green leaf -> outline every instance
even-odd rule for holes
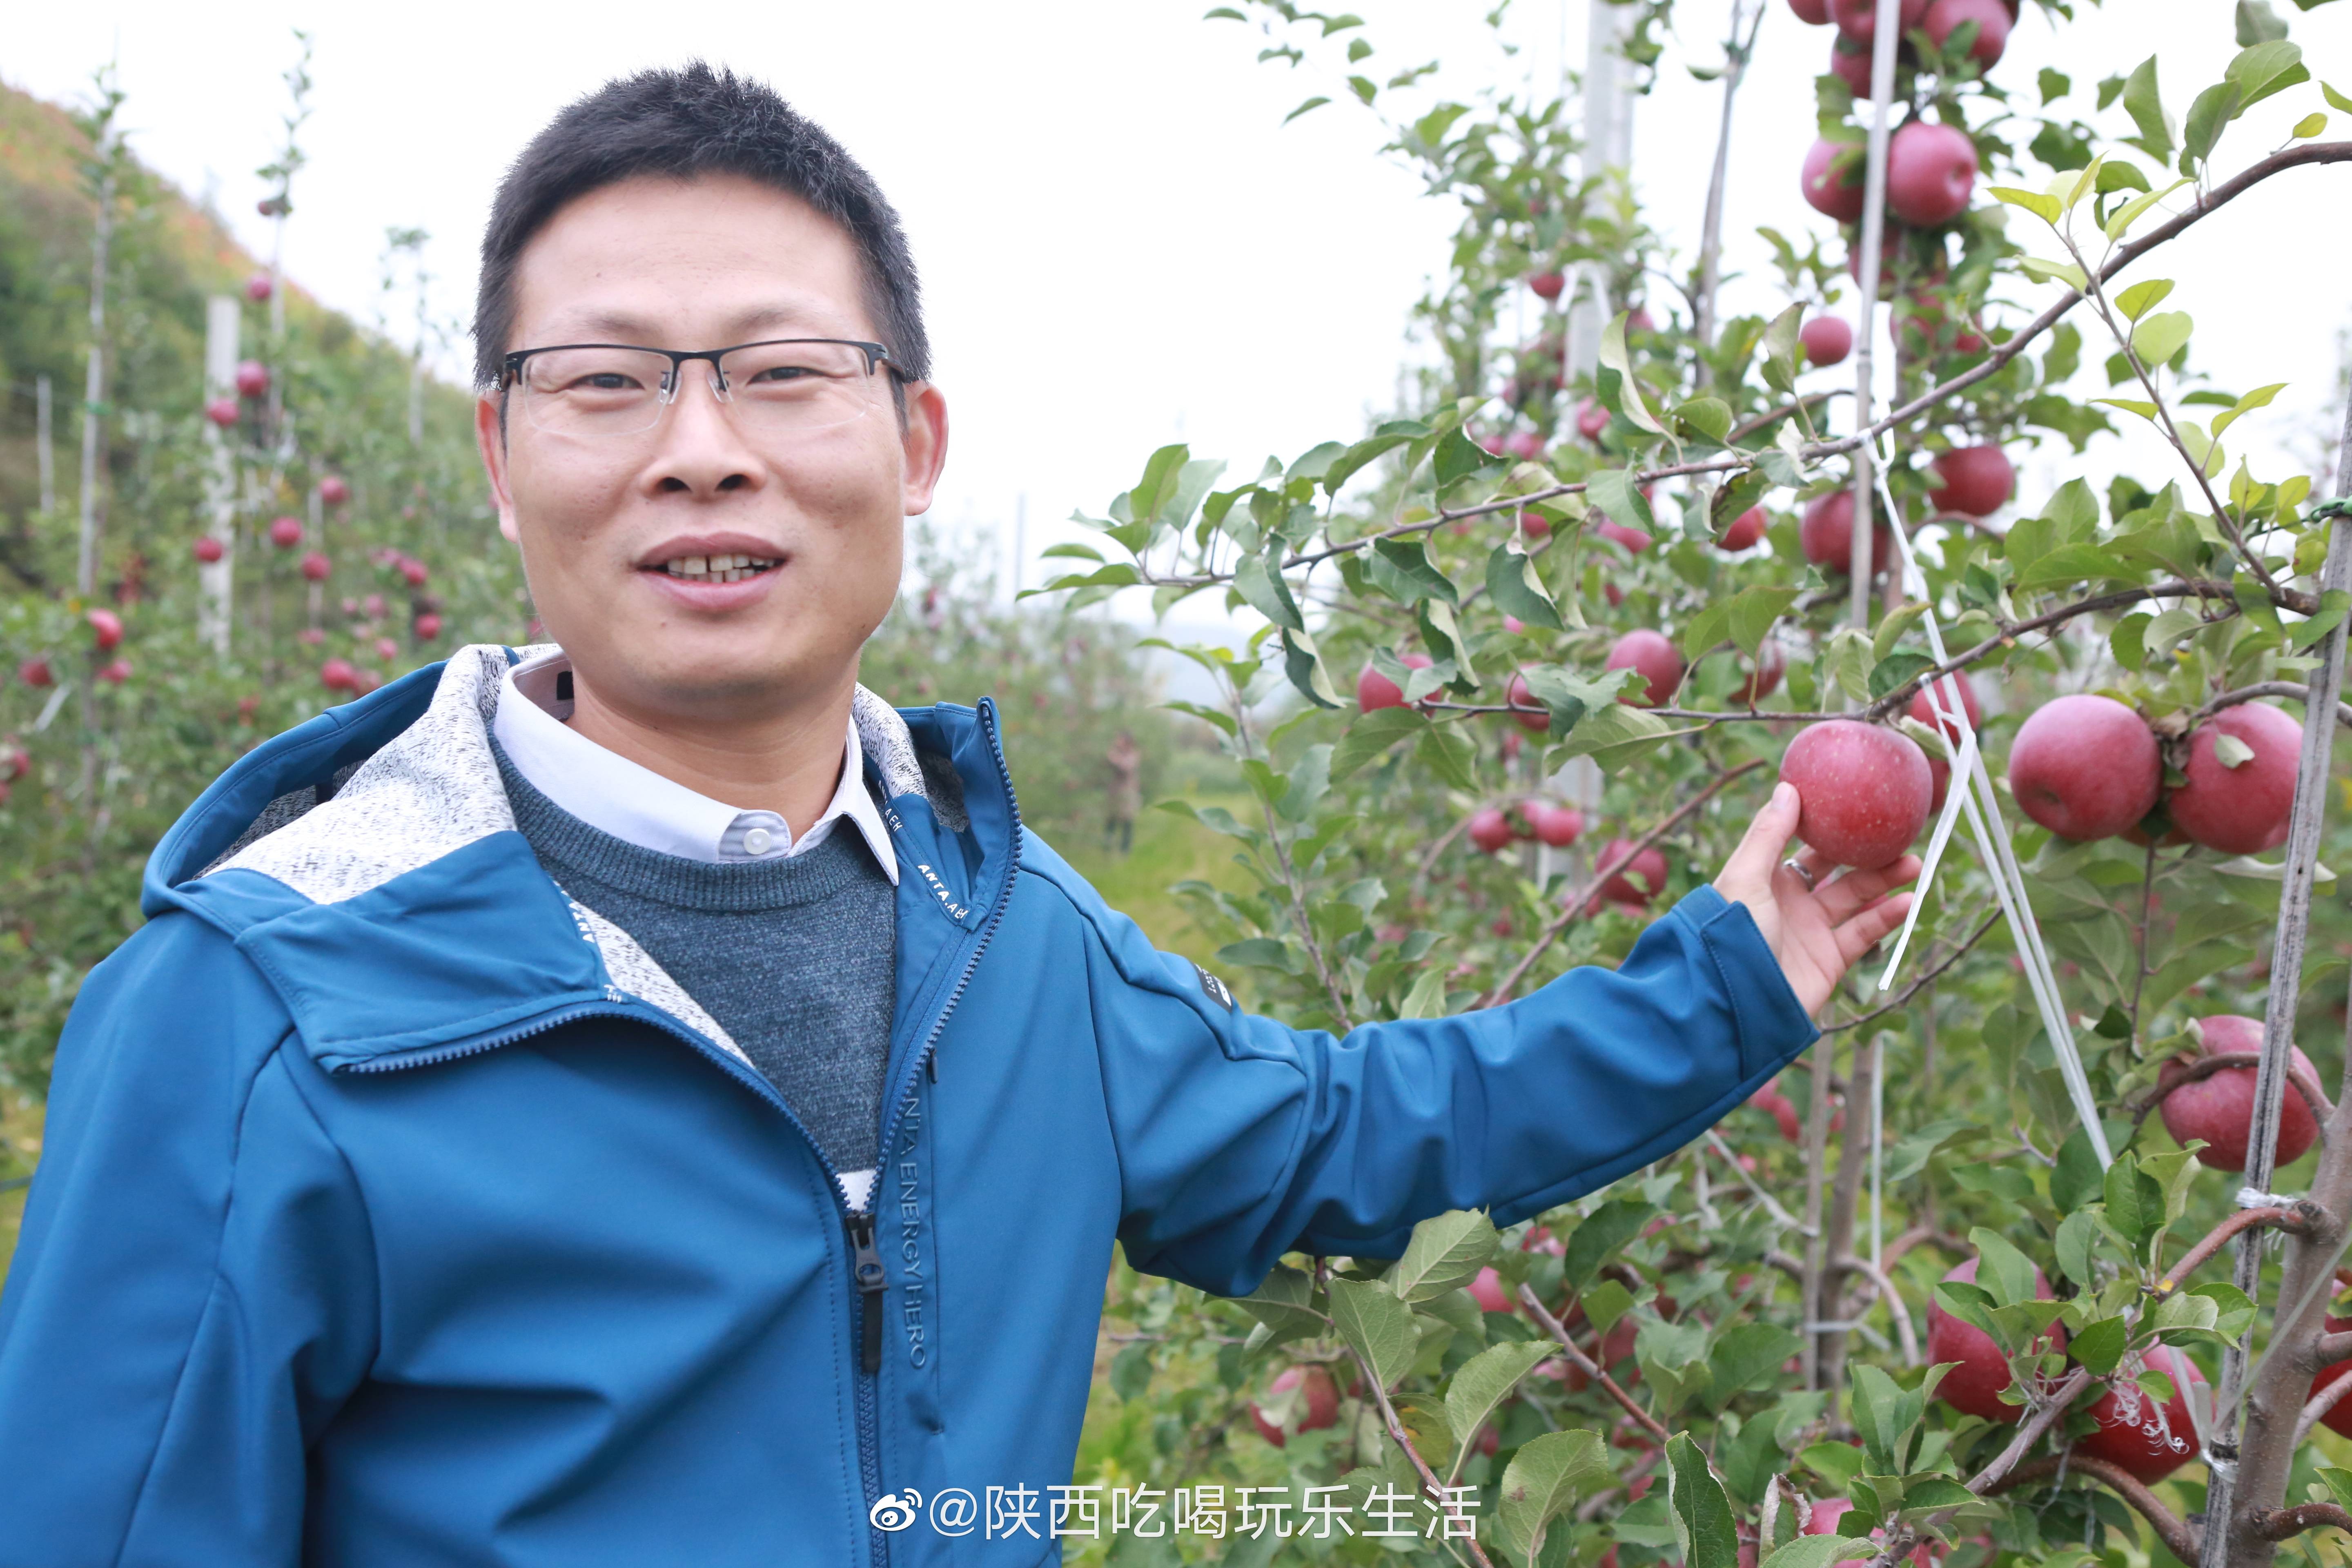
[[[1801,1535],[1764,1557],[1759,1568],[1830,1568],[1836,1563],[1859,1561],[1867,1562],[1877,1555],[1878,1544],[1865,1538],[1851,1538],[1839,1535]]]
[[[2344,622],[2347,609],[2352,607],[2352,596],[2342,590],[2330,590],[2323,594],[2318,612],[2288,630],[2288,644],[2298,653],[2306,651],[2328,633]]]
[[[1658,526],[1646,499],[1632,482],[1628,470],[1613,468],[1596,471],[1587,479],[1587,500],[1620,523],[1654,533]]]
[[[2317,1468],[2316,1474],[2334,1494],[2339,1505],[2352,1510],[2352,1472],[2338,1468],[2323,1466]]]
[[[1312,1281],[1304,1271],[1278,1263],[1253,1294],[1237,1300],[1236,1304],[1260,1322],[1277,1332],[1309,1336],[1324,1331],[1323,1318],[1312,1309]]]
[[[1995,186],[1990,188],[1990,194],[1999,201],[2032,212],[2054,226],[2064,211],[2063,201],[2057,196],[2016,187]]]
[[[2122,1317],[2111,1317],[2088,1324],[2073,1337],[2067,1347],[2074,1356],[2096,1375],[2103,1377],[2114,1372],[2129,1341],[2129,1326]]]
[[[2063,1273],[2080,1287],[2095,1283],[2095,1270],[2091,1259],[2099,1237],[2096,1214],[2086,1206],[2071,1214],[2060,1226],[2055,1244],[2055,1258]]]
[[[1234,585],[1248,604],[1277,626],[1296,630],[1304,630],[1303,618],[1286,583],[1264,554],[1244,555],[1235,564]]]
[[[1664,436],[1666,432],[1648,406],[1631,367],[1625,336],[1630,312],[1620,312],[1603,331],[1598,355],[1601,368],[1614,373],[1617,378],[1613,388],[1604,382],[1601,387],[1604,402],[1634,425],[1654,435]]]
[[[2247,412],[2269,405],[2288,384],[2281,383],[2259,387],[2239,398],[2231,407],[2213,418],[2210,427],[2212,434],[2217,439],[2229,426]]]
[[[1714,397],[1699,397],[1676,405],[1672,416],[1690,431],[1710,442],[1720,445],[1726,441],[1733,422],[1733,413],[1728,404]]]
[[[2066,544],[2050,552],[2019,573],[2014,587],[2019,590],[2038,589],[2105,578],[2137,576],[2136,570],[2107,549],[2091,544]]]
[[[2241,100],[2231,118],[2267,97],[2309,79],[2309,71],[2302,64],[2302,51],[2298,46],[2282,37],[2256,43],[2242,51],[2225,69],[2224,79],[2237,89]]]
[[[1497,1232],[1485,1213],[1473,1210],[1453,1210],[1415,1225],[1404,1256],[1391,1273],[1389,1286],[1407,1303],[1426,1300],[1472,1280],[1492,1258],[1497,1244]]]
[[[1904,605],[1885,616],[1874,632],[1872,646],[1874,657],[1883,660],[1894,650],[1904,632],[1931,607],[1925,602],[1915,602]]]
[[[1279,939],[1268,937],[1254,937],[1229,943],[1218,950],[1216,956],[1221,963],[1237,966],[1268,968],[1289,972],[1294,967],[1289,951]]]
[[[2330,106],[2340,111],[2352,113],[2352,99],[2339,92],[2330,85],[2323,81],[2321,85],[2323,95]]]
[[[1361,715],[1349,729],[1331,752],[1330,776],[1334,782],[1342,781],[1383,754],[1398,742],[1426,728],[1427,721],[1411,708],[1386,708]]]
[[[2142,363],[2151,369],[2168,363],[2189,340],[2193,330],[2193,321],[2186,311],[2166,311],[2146,317],[2136,324],[2131,334],[2132,348]]]
[[[1562,1278],[1571,1289],[1582,1290],[1621,1246],[1633,1238],[1656,1210],[1654,1205],[1633,1198],[1612,1198],[1581,1223],[1569,1239],[1562,1260]]]
[[[1388,452],[1430,434],[1427,426],[1407,421],[1386,424],[1373,435],[1350,446],[1325,468],[1320,481],[1327,493],[1335,497],[1347,480],[1360,469]]]
[[[2092,399],[2095,404],[2116,407],[2153,422],[2159,412],[2158,405],[2151,402],[2137,400],[2113,398]]]
[[[1795,377],[1802,368],[1796,358],[1805,306],[1798,302],[1788,307],[1767,327],[1763,341],[1765,379],[1774,389],[1786,393],[1793,393]]]
[[[2097,1199],[2103,1194],[2104,1173],[2085,1131],[2078,1126],[2062,1144],[2051,1177],[2051,1196],[2063,1214],[2071,1214],[2084,1204]]]
[[[2184,126],[2181,168],[2184,174],[2209,158],[2221,133],[2242,108],[2242,89],[2227,80],[2210,86],[2194,100]]]
[[[2036,1299],[2034,1264],[1998,1232],[1980,1226],[1970,1231],[1970,1241],[1979,1250],[1978,1283],[1990,1291],[1998,1305],[2004,1307]]]
[[[1589,1492],[1615,1483],[1600,1435],[1589,1429],[1543,1433],[1520,1447],[1505,1470],[1499,1489],[1498,1523],[1513,1552],[1531,1568],[1542,1548],[1547,1526]]]
[[[1868,679],[1868,691],[1873,700],[1881,700],[1935,667],[1936,660],[1927,653],[1912,650],[1902,650],[1889,655],[1873,665]]]
[[[1285,125],[1316,109],[1328,103],[1331,100],[1327,96],[1318,95],[1307,99],[1284,117],[1281,123]]]
[[[1447,1417],[1465,1452],[1456,1457],[1456,1470],[1484,1423],[1529,1370],[1556,1352],[1557,1347],[1548,1340],[1525,1340],[1495,1344],[1462,1365],[1454,1373],[1444,1396]]]
[[[1488,452],[1468,438],[1458,427],[1448,431],[1438,441],[1435,448],[1433,470],[1437,488],[1442,492],[1467,477],[1505,467],[1506,459]]]
[[[1775,623],[1800,595],[1800,588],[1759,585],[1743,589],[1728,602],[1728,625],[1732,640],[1752,658],[1756,657]]]
[[[2074,263],[2050,260],[2032,257],[2019,258],[2018,265],[2022,271],[2040,281],[2061,280],[2078,292],[2086,291],[2087,279],[2082,268]]]
[[[2137,220],[2164,198],[2191,182],[2183,177],[2160,190],[2151,190],[2126,202],[2111,214],[2103,227],[2109,240],[2120,240]]]
[[[1107,559],[1090,545],[1077,542],[1065,542],[1047,547],[1039,552],[1039,559],[1067,558],[1082,559],[1100,563]]]
[[[2286,23],[2275,14],[2265,0],[2238,0],[2235,14],[2236,41],[2242,46],[2249,46],[2266,41],[2286,38],[2288,30]]]
[[[1382,1388],[1392,1387],[1412,1365],[1418,1348],[1418,1334],[1410,1308],[1384,1285],[1334,1277],[1328,1286],[1332,1321],[1345,1342],[1367,1362]]]
[[[1778,1325],[1748,1321],[1727,1329],[1717,1338],[1708,1357],[1713,1377],[1709,1400],[1718,1410],[1737,1394],[1767,1379],[1802,1347],[1801,1337]]]
[[[2160,163],[2169,163],[2174,146],[2172,132],[2161,104],[2158,80],[2157,58],[2153,54],[2126,79],[2122,96],[2123,106],[2140,132],[2137,144]]]
[[[1406,539],[1376,540],[1366,562],[1367,573],[1374,585],[1402,604],[1412,605],[1426,599],[1439,599],[1450,605],[1459,605],[1459,590],[1450,578],[1428,560],[1423,543]]]
[[[1555,752],[1559,761],[1589,754],[1605,770],[1626,763],[1674,732],[1666,720],[1642,709],[1612,702],[1590,713]]]
[[[1311,636],[1303,631],[1284,627],[1279,634],[1285,658],[1285,672],[1294,688],[1317,707],[1335,710],[1342,706]]]
[[[1917,1423],[1923,1402],[1916,1391],[1904,1391],[1881,1369],[1864,1363],[1852,1365],[1852,1416],[1875,1473],[1895,1473],[1902,1468],[1901,1450],[1912,1426]]]
[[[1686,1568],[1738,1568],[1738,1543],[1735,1521],[1728,1498],[1709,1468],[1706,1458],[1687,1432],[1678,1432],[1669,1438],[1664,1452],[1668,1497],[1683,1562]]]
[[[1486,584],[1490,597],[1503,613],[1514,616],[1527,625],[1552,630],[1563,629],[1558,610],[1537,573],[1530,557],[1513,548],[1513,541],[1505,541],[1491,552],[1486,568]]]
[[[2116,297],[2115,303],[2126,317],[2136,321],[2148,310],[2164,300],[2173,291],[2175,285],[2171,279],[2148,279],[2127,288]]]
[[[1423,732],[1413,751],[1417,760],[1455,788],[1476,790],[1475,747],[1455,726],[1432,724]]]
[[[1811,1445],[1797,1456],[1798,1462],[1822,1477],[1835,1492],[1844,1492],[1860,1473],[1864,1461],[1863,1451],[1851,1444],[1824,1442]]]

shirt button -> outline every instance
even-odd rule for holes
[[[746,833],[743,842],[744,851],[752,856],[763,856],[771,849],[772,840],[769,830],[762,827],[753,827]]]

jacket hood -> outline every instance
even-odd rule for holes
[[[516,827],[488,738],[505,672],[515,661],[553,649],[475,645],[260,745],[208,788],[160,842],[146,868],[142,907],[151,917],[181,909],[220,927],[273,981],[313,1055],[331,1068],[381,1062],[487,1038],[554,1010],[642,1002],[740,1056],[724,1030],[625,933],[550,881]],[[994,751],[992,715],[948,706],[905,716],[860,686],[852,704],[868,773],[898,851],[929,903],[958,926],[972,926],[1013,850],[1013,807]]]

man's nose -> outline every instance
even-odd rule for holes
[[[744,440],[729,406],[717,391],[718,371],[704,361],[680,365],[672,397],[662,420],[654,462],[648,468],[646,479],[656,490],[706,495],[758,488],[766,479],[766,464],[756,448]]]

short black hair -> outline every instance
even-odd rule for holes
[[[910,379],[928,379],[929,365],[916,268],[898,215],[868,173],[826,132],[794,110],[769,86],[697,60],[677,70],[654,69],[614,79],[562,110],[526,147],[500,184],[484,237],[474,327],[477,381],[485,390],[499,384],[514,320],[514,276],[524,246],[569,202],[612,184],[647,175],[686,181],[714,173],[744,176],[796,195],[846,230],[861,255],[869,314],[898,369]]]

